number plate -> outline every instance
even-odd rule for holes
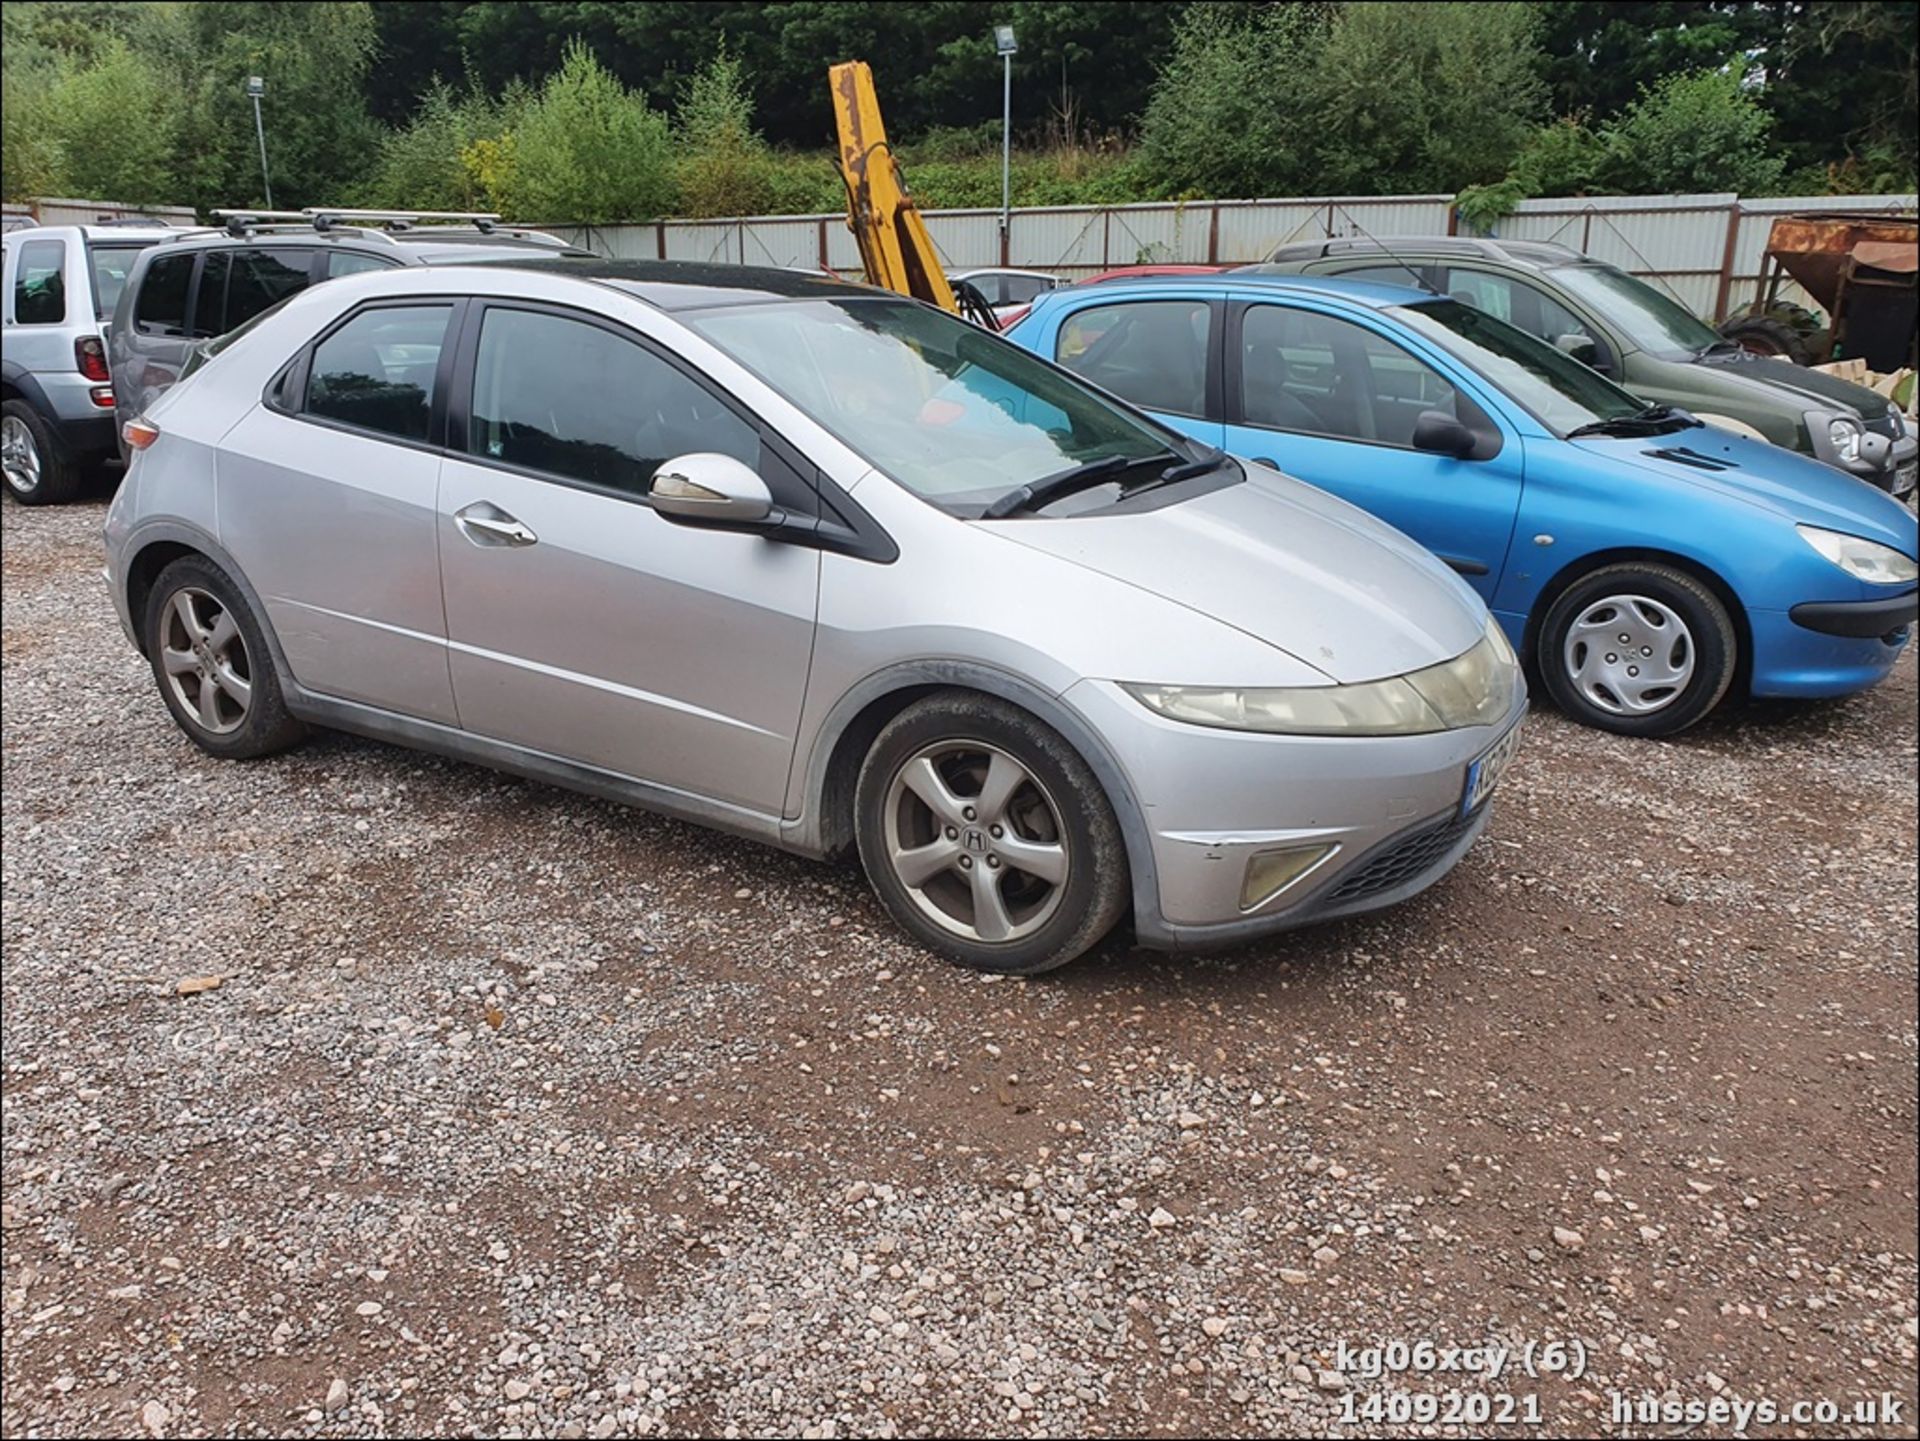
[[[1492,747],[1468,765],[1461,807],[1461,816],[1470,815],[1490,796],[1519,748],[1523,724],[1517,721]]]
[[[1899,467],[1896,471],[1891,493],[1896,497],[1904,497],[1916,488],[1916,479],[1920,477],[1920,462],[1911,462]]]

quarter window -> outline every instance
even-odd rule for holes
[[[143,246],[89,246],[97,316],[111,317],[127,279]]]
[[[392,262],[357,252],[336,250],[328,252],[326,259],[326,274],[329,279],[367,271],[391,268]]]
[[[196,258],[192,253],[156,257],[145,273],[136,298],[134,317],[136,330],[150,334],[177,336],[185,333],[188,294]]]
[[[1242,339],[1242,407],[1247,424],[1396,446],[1409,446],[1419,414],[1430,409],[1457,416],[1455,388],[1424,362],[1372,331],[1329,315],[1260,304],[1245,312]]]
[[[757,431],[702,386],[650,350],[600,327],[540,312],[494,307],[486,312],[478,344],[467,449],[474,455],[638,495],[646,494],[655,471],[669,458],[698,450],[725,453],[757,466],[760,455]]]
[[[1148,409],[1197,416],[1205,413],[1205,384],[1212,309],[1202,300],[1131,301],[1076,311],[1063,323],[1056,344],[1056,360],[1067,368],[1124,399]]]
[[[227,301],[222,330],[233,328],[308,285],[312,254],[306,249],[260,250],[233,251],[231,276],[227,289]]]
[[[64,273],[64,242],[57,240],[32,240],[21,244],[14,285],[14,318],[18,324],[56,324],[65,320]]]
[[[451,308],[445,305],[379,307],[359,313],[317,345],[310,367],[305,407],[308,414],[373,432],[416,441],[427,440],[436,375]]]

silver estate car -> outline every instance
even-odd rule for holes
[[[1475,594],[1443,564],[1385,525],[1322,492],[1189,440],[1059,369],[945,313],[887,293],[778,270],[556,260],[367,273],[304,290],[257,320],[125,429],[133,461],[106,522],[112,597],[178,725],[209,754],[244,759],[288,746],[311,724],[397,741],[640,805],[819,858],[855,851],[890,914],[925,946],[980,969],[1029,974],[1068,962],[1127,914],[1142,944],[1166,948],[1221,944],[1401,901],[1444,875],[1479,835],[1527,703],[1515,658]]]

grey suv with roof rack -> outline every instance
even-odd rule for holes
[[[1317,239],[1280,245],[1256,271],[1348,278],[1427,288],[1475,306],[1568,352],[1649,402],[1682,408],[1704,420],[1742,430],[1809,455],[1902,497],[1914,491],[1920,440],[1886,398],[1864,386],[1748,351],[1636,276],[1558,244],[1440,236]]]
[[[64,502],[78,492],[85,466],[116,456],[116,427],[102,322],[111,312],[141,250],[183,233],[162,223],[113,223],[43,226],[31,223],[4,233],[0,292],[4,305],[4,355],[0,362],[0,455],[7,491],[25,504]]]
[[[122,426],[195,366],[203,342],[232,331],[309,285],[350,273],[429,263],[483,263],[586,254],[545,233],[500,225],[500,216],[489,213],[312,208],[296,212],[213,211],[220,227],[182,233],[141,260],[127,280],[109,331],[108,351],[117,421]]]

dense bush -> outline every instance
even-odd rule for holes
[[[512,217],[529,221],[592,224],[653,218],[673,211],[676,198],[672,140],[667,119],[610,74],[583,44],[569,45],[559,70],[547,80],[510,130],[510,155],[491,185],[498,208]]]
[[[1769,194],[1780,181],[1785,163],[1770,144],[1772,121],[1737,75],[1728,71],[1701,71],[1670,76],[1646,90],[1602,131],[1605,177],[1617,191],[1634,193],[1731,191],[1747,194]]]
[[[1494,180],[1505,171],[1545,103],[1532,9],[1522,4],[1393,1],[1379,4],[1285,6],[1246,11],[1230,5],[1197,5],[1189,11],[1145,117],[1141,143],[1148,169],[1166,194],[1243,196],[1453,190],[1464,181]]]
[[[689,80],[676,112],[674,130],[680,213],[691,217],[742,216],[768,213],[774,202],[773,160],[766,143],[753,125],[753,107],[740,64],[724,48]]]

